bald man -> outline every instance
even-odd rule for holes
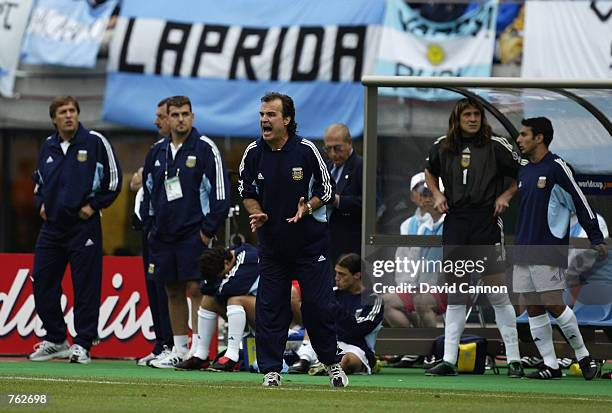
[[[354,150],[350,132],[346,124],[336,123],[327,127],[324,134],[324,144],[323,149],[329,159],[327,167],[336,184],[336,193],[332,211],[329,220],[331,239],[329,254],[331,262],[335,263],[341,255],[349,253],[361,254],[361,224],[363,159]]]

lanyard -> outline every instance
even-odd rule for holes
[[[168,170],[169,154],[171,150],[170,145],[171,145],[169,141],[168,143],[166,155],[165,164],[165,173],[164,171],[165,180],[169,179],[168,178]],[[180,172],[180,168],[177,168],[176,174],[175,177],[178,177]],[[177,151],[177,155],[178,155],[178,151],[179,149],[180,150],[180,146],[179,148]]]

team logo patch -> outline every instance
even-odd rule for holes
[[[537,187],[537,188],[544,189],[546,185],[546,176],[541,176],[538,178]]]
[[[463,150],[461,157],[461,167],[465,169],[469,167],[470,166],[471,158],[471,152],[469,148],[467,148]]]
[[[300,167],[295,167],[297,168],[292,168],[292,176],[293,180],[298,181],[303,179],[303,169]]]
[[[77,159],[79,162],[83,162],[87,161],[87,150],[79,150],[77,153]]]
[[[150,263],[148,267],[148,274],[154,274],[155,270],[155,265],[151,263]]]
[[[185,165],[189,168],[191,168],[195,167],[196,163],[196,156],[191,156],[191,155],[187,157]]]

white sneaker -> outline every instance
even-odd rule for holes
[[[153,360],[158,356],[152,353],[149,353],[149,354],[137,360],[137,366],[148,366],[149,362]]]
[[[179,353],[174,346],[172,351],[167,353],[162,357],[158,357],[153,360],[149,364],[150,366],[156,368],[164,368],[173,369],[177,365],[182,362],[185,356],[185,353]]]
[[[34,347],[34,352],[28,356],[29,360],[34,361],[45,361],[50,360],[54,358],[67,358],[71,355],[69,343],[66,339],[63,343],[58,344],[48,341],[44,341],[37,343]]]
[[[347,376],[344,372],[342,368],[339,363],[337,363],[332,365],[326,366],[326,370],[328,375],[330,379],[330,386],[333,388],[343,388],[348,386],[349,381]]]
[[[70,350],[71,353],[69,362],[72,363],[88,364],[91,363],[91,358],[89,353],[86,349],[81,346],[77,344],[73,344]]]
[[[160,360],[166,358],[172,352],[168,347],[164,345],[163,348],[162,352],[160,353],[151,360],[150,359],[147,363],[147,366],[152,367],[151,364],[152,362],[156,360]]]
[[[266,374],[265,375],[263,381],[262,386],[267,387],[280,387],[281,385],[281,377],[279,373],[275,372],[270,372]]]

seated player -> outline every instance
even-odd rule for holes
[[[338,345],[342,355],[341,366],[346,374],[371,374],[376,364],[374,349],[376,338],[382,326],[384,309],[382,298],[373,294],[369,298],[366,303],[362,302],[364,298],[363,294],[369,295],[362,281],[361,274],[361,260],[358,254],[351,253],[340,257],[336,266],[335,311]],[[320,364],[321,368],[312,367],[308,374],[326,374],[322,364]],[[294,369],[294,373],[301,372]]]
[[[253,329],[255,325],[255,307],[257,287],[259,281],[257,248],[245,243],[237,247],[228,249],[217,247],[204,251],[199,260],[202,281],[200,285],[203,296],[198,313],[198,331],[200,336],[195,354],[176,366],[176,370],[191,370],[234,371],[239,369],[239,357],[240,345],[247,320]],[[216,330],[218,314],[228,321],[228,345],[225,355],[211,365],[209,358],[209,348],[212,337]]]

